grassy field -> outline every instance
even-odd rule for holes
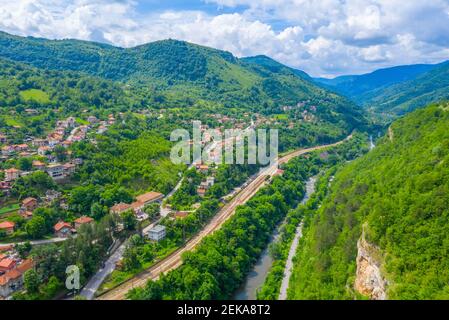
[[[0,219],[2,215],[16,211],[18,211],[20,207],[20,205],[18,204],[11,204],[0,208]]]
[[[50,101],[50,99],[47,93],[41,90],[35,89],[28,89],[30,90],[21,91],[20,94],[23,99],[27,101],[32,100],[41,103],[49,103]]]

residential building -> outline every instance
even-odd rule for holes
[[[72,163],[76,165],[82,165],[83,163],[83,159],[79,158],[76,158],[72,160]]]
[[[14,168],[10,168],[5,170],[5,181],[8,182],[16,180],[20,177],[20,170]]]
[[[183,219],[187,217],[188,216],[190,212],[186,211],[179,211],[175,213],[175,218]]]
[[[22,209],[26,210],[27,211],[31,211],[35,210],[38,206],[38,204],[37,199],[31,197],[24,199],[22,202]]]
[[[13,233],[14,233],[15,226],[15,222],[5,221],[0,223],[0,230],[5,232],[8,236],[9,235]]]
[[[20,216],[26,220],[30,220],[33,216],[33,212],[29,211],[20,211]]]
[[[38,160],[34,160],[32,163],[33,168],[37,170],[45,170],[46,164]]]
[[[65,168],[63,165],[56,163],[55,164],[51,164],[47,166],[46,171],[50,176],[51,177],[55,180],[61,179],[65,178]]]
[[[199,187],[197,190],[197,192],[200,197],[204,197],[207,191],[205,188]]]
[[[3,258],[5,259],[0,260],[0,272],[6,272],[11,270],[15,267],[16,263],[16,261],[12,259],[8,258]]]
[[[15,152],[15,148],[12,146],[3,146],[2,149],[2,155],[6,156],[10,156],[14,154]]]
[[[71,174],[75,173],[76,169],[76,165],[69,163],[67,163],[63,165],[64,169],[64,174],[67,175],[71,175]]]
[[[82,225],[86,225],[89,224],[94,223],[94,219],[90,217],[84,216],[82,216],[74,221],[75,229],[78,230]]]
[[[41,156],[46,156],[46,154],[52,150],[52,148],[48,146],[42,146],[38,148],[38,155]]]
[[[29,260],[25,260],[13,269],[5,273],[4,275],[0,276],[0,297],[7,298],[15,292],[23,288],[24,280],[24,276],[25,272],[33,268],[34,264],[32,260],[28,259]]]
[[[7,142],[7,137],[5,135],[1,134],[0,135],[0,143],[2,143],[3,144]]]
[[[149,230],[148,233],[148,238],[151,240],[156,241],[160,241],[165,238],[166,234],[166,227],[161,225],[157,225]]]
[[[47,190],[46,193],[45,197],[45,201],[50,202],[52,202],[59,199],[61,197],[62,193],[54,190]]]
[[[90,124],[94,124],[98,122],[98,119],[94,116],[89,116],[87,120]]]
[[[64,222],[65,221],[60,221],[54,226],[54,230],[55,234],[58,238],[65,238],[69,237],[73,233],[73,229],[70,223]]]
[[[35,139],[32,141],[32,145],[35,147],[42,147],[47,145],[48,143],[48,141],[44,139]]]
[[[120,203],[115,205],[110,209],[111,213],[116,214],[121,214],[131,209],[131,207],[129,204],[121,203]]]
[[[140,202],[145,206],[152,203],[160,201],[164,198],[164,195],[162,193],[154,192],[149,192],[142,195],[136,197],[137,201]]]

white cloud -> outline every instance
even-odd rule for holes
[[[320,1],[306,0],[207,0],[207,2],[230,8],[243,5],[248,8],[241,13],[213,15],[198,11],[176,11],[152,12],[145,14],[137,12],[136,0],[0,0],[0,29],[14,34],[38,36],[50,38],[73,38],[106,42],[121,46],[129,47],[151,41],[169,38],[181,39],[230,51],[238,56],[265,54],[291,66],[300,68],[314,75],[321,76],[366,72],[381,67],[407,63],[435,62],[449,58],[449,0],[345,0],[324,0]]]

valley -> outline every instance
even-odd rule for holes
[[[264,300],[309,299],[447,299],[445,217],[447,209],[447,135],[448,63],[399,66],[357,76],[343,76],[332,79],[315,78],[263,55],[239,58],[226,51],[170,39],[128,48],[93,42],[22,37],[0,32],[0,144],[2,152],[0,166],[0,293],[3,298],[21,300],[71,299],[126,300],[225,300],[241,296]],[[279,130],[279,162],[266,167],[258,163],[230,164],[200,160],[176,165],[171,158],[173,130],[182,129],[189,135],[188,146],[192,145],[193,121],[201,121],[202,148],[212,158],[217,158],[217,150],[205,147],[211,134],[223,135],[227,129]],[[76,266],[80,276],[80,287],[70,289],[65,286],[67,266]],[[256,284],[244,287],[249,275],[262,256],[268,259]],[[232,139],[221,144],[237,153]]]

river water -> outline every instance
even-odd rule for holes
[[[257,296],[257,291],[263,284],[270,270],[273,263],[273,260],[269,252],[269,244],[255,265],[247,277],[244,284],[234,295],[234,300],[256,300]],[[306,186],[306,193],[301,203],[303,204],[307,202],[310,197],[315,191],[316,177],[312,177],[307,181]],[[276,241],[279,237],[279,232],[283,222],[277,229],[273,235],[270,244]]]

